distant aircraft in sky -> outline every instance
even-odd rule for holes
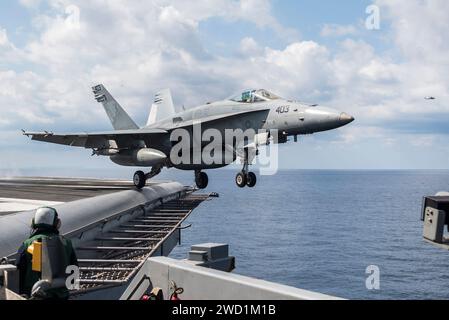
[[[55,134],[51,132],[22,132],[27,136],[31,136],[32,140],[93,149],[93,155],[108,156],[115,163],[122,166],[151,167],[150,172],[136,171],[133,178],[134,185],[138,188],[143,188],[147,180],[159,174],[164,167],[173,167],[183,170],[191,170],[195,172],[195,181],[198,188],[206,188],[208,184],[208,176],[203,170],[223,167],[232,163],[239,157],[243,160],[243,167],[234,180],[239,187],[254,187],[256,183],[256,175],[249,171],[249,166],[258,154],[258,147],[272,143],[286,143],[291,135],[297,142],[297,136],[335,129],[351,123],[355,119],[350,115],[330,108],[284,99],[264,89],[252,90],[245,90],[230,98],[202,105],[176,113],[169,89],[158,92],[155,96],[147,123],[144,127],[140,128],[121,107],[104,86],[100,84],[92,88],[97,101],[102,103],[115,131],[67,134]],[[202,140],[211,129],[223,136],[227,135],[229,130],[251,132],[247,135],[234,135],[231,141],[223,140],[217,142],[214,137],[215,146],[210,153],[215,158],[223,161],[206,162],[202,157],[197,161],[191,161],[211,142],[211,138]],[[189,136],[187,149],[177,146],[182,142],[178,130],[184,130]],[[198,140],[194,133],[200,123],[200,149],[194,147]],[[177,158],[187,155],[190,160],[179,162]],[[172,135],[177,135],[175,140]]]

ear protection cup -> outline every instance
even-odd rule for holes
[[[56,220],[56,222],[54,226],[57,230],[58,229],[61,227],[61,221],[58,217]]]

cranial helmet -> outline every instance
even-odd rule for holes
[[[49,207],[42,207],[38,209],[37,209],[35,213],[34,217],[32,220],[32,227],[33,229],[41,227],[51,227],[58,228],[60,220],[59,220],[57,211],[53,208]]]

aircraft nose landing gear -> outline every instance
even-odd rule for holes
[[[257,181],[256,175],[252,172],[249,172],[248,150],[245,150],[244,165],[242,171],[237,174],[235,180],[238,187],[242,188],[246,186],[251,187],[251,188],[255,186]]]
[[[255,186],[257,181],[256,175],[252,172],[250,172],[246,173],[242,171],[237,174],[235,180],[238,187],[243,188],[246,186],[251,187],[251,188]]]
[[[256,176],[253,172],[249,172],[247,175],[247,186],[252,188],[253,187],[256,185],[257,180]]]
[[[208,183],[208,175],[204,172],[200,171],[196,171],[195,174],[195,182],[198,188],[200,189],[204,189],[207,187]]]
[[[238,187],[242,188],[245,187],[245,186],[247,182],[247,176],[243,172],[239,172],[236,176],[235,180]]]

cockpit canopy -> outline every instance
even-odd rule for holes
[[[281,99],[280,97],[264,89],[260,89],[256,90],[248,90],[244,91],[241,93],[231,97],[227,100],[229,100],[241,103],[252,103],[268,101],[274,100]]]

